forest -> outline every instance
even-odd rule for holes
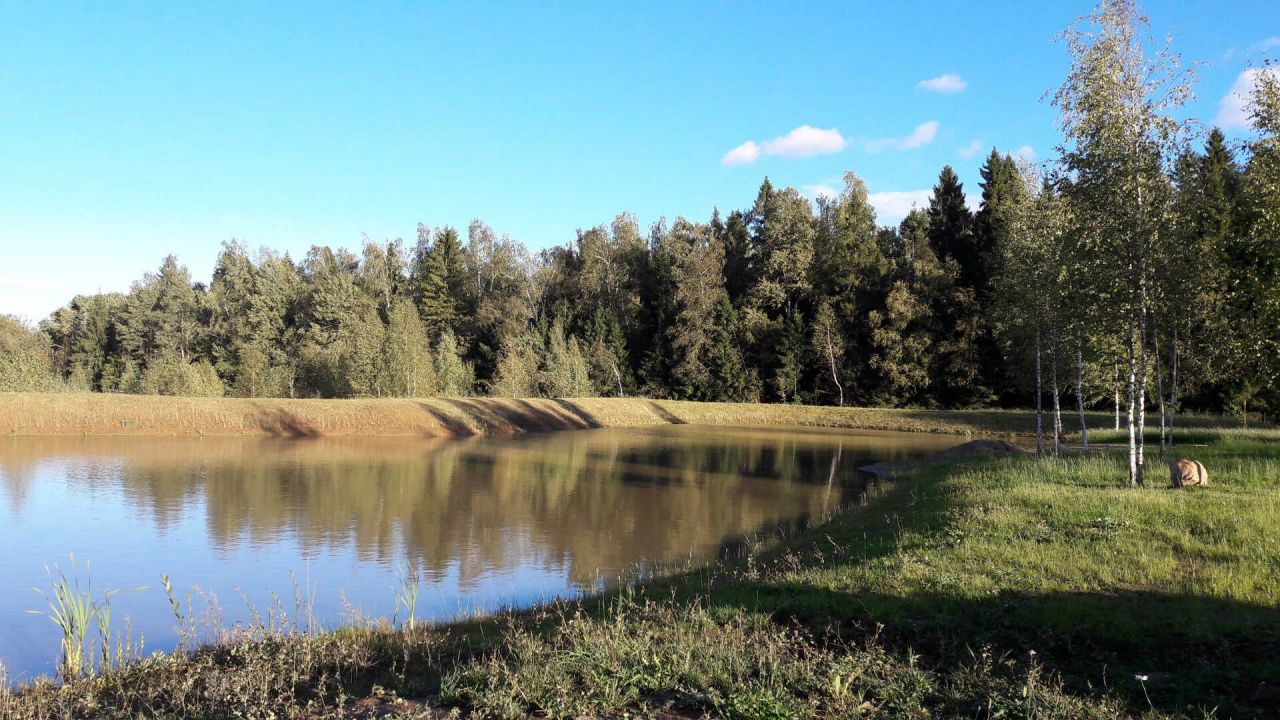
[[[577,232],[572,242],[535,252],[477,219],[464,229],[420,224],[413,241],[365,239],[359,252],[316,245],[301,258],[227,241],[206,285],[171,255],[124,293],[79,295],[31,330],[12,318],[0,319],[0,388],[243,397],[631,396],[725,401],[937,407],[1050,405],[1057,438],[1064,409],[1111,408],[1141,429],[1148,406],[1170,416],[1178,409],[1259,413],[1280,404],[1280,77],[1271,64],[1256,69],[1249,138],[1239,142],[1177,115],[1194,75],[1168,47],[1151,42],[1133,5],[1115,2],[1100,9],[1094,30],[1070,29],[1061,37],[1073,59],[1071,74],[1051,96],[1063,138],[1055,158],[1036,165],[993,148],[981,169],[979,204],[971,211],[962,181],[949,166],[942,168],[927,206],[913,209],[897,227],[879,225],[863,180],[850,171],[838,196],[810,198],[765,179],[752,203],[699,220],[677,217],[642,228],[631,213]]]

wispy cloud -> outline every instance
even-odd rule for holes
[[[762,154],[792,158],[804,158],[839,152],[847,146],[848,141],[836,128],[820,129],[806,124],[796,128],[784,135],[759,143],[749,140],[731,150],[722,157],[721,164],[727,166],[734,166],[754,163]]]
[[[1215,124],[1224,129],[1241,129],[1249,126],[1248,106],[1259,76],[1264,72],[1280,79],[1280,67],[1268,67],[1266,68],[1248,68],[1241,72],[1226,95],[1220,100],[1218,112],[1214,120]]]
[[[976,156],[984,147],[983,142],[979,139],[975,139],[957,151],[959,155],[967,159],[970,159]]]
[[[924,146],[932,142],[936,136],[940,123],[932,120],[920,124],[907,136],[900,138],[886,138],[869,141],[865,143],[865,147],[868,152],[875,153],[891,149],[912,149]]]
[[[821,197],[832,199],[840,197],[840,190],[828,184],[819,184],[805,185],[801,187],[802,194],[811,199],[816,200]]]
[[[967,87],[967,82],[962,79],[958,74],[947,73],[940,76],[920,81],[917,86],[925,91],[948,94],[958,93],[964,91]]]
[[[1038,159],[1038,155],[1034,149],[1028,145],[1022,145],[1014,151],[1013,155],[1020,158],[1027,163],[1033,163]]]
[[[1264,53],[1273,49],[1280,48],[1280,36],[1271,36],[1249,47],[1248,54]]]
[[[757,160],[760,154],[759,146],[753,141],[747,141],[729,151],[722,157],[721,164],[728,167],[751,164]]]
[[[868,200],[876,211],[878,221],[887,224],[895,224],[899,222],[915,207],[923,208],[927,206],[932,190],[927,188],[918,190],[877,192],[868,194]]]

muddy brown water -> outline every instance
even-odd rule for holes
[[[327,628],[349,621],[352,608],[370,617],[389,617],[396,611],[396,588],[410,575],[418,579],[417,619],[443,619],[587,593],[651,570],[709,562],[744,537],[821,520],[856,498],[862,487],[858,465],[928,454],[960,443],[956,436],[785,428],[666,427],[605,429],[465,440],[390,438],[329,438],[325,439],[73,437],[0,439],[0,658],[14,683],[54,672],[59,654],[59,630],[44,616],[45,600],[32,587],[47,587],[46,565],[57,564],[100,597],[108,589],[132,589],[111,599],[113,627],[143,638],[147,651],[174,647],[176,629],[159,577],[168,573],[180,595],[192,591],[203,632],[237,626],[279,604],[292,616],[298,587],[314,618]]]

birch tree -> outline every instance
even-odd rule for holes
[[[1158,245],[1168,193],[1164,166],[1181,137],[1181,126],[1167,113],[1185,102],[1190,94],[1190,77],[1167,43],[1156,45],[1148,35],[1148,23],[1133,0],[1103,0],[1096,9],[1062,34],[1072,60],[1071,72],[1053,96],[1065,142],[1062,151],[1064,164],[1072,176],[1072,200],[1077,206],[1077,217],[1090,228],[1082,235],[1088,242],[1087,250],[1108,260],[1109,281],[1117,291],[1112,310],[1123,317],[1129,450],[1129,484],[1135,487],[1144,485],[1144,457],[1145,399],[1148,387],[1148,325],[1151,319],[1153,256]]]

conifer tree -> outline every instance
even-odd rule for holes
[[[947,165],[941,171],[938,182],[934,187],[927,210],[929,223],[928,235],[931,248],[940,261],[954,260],[960,268],[959,284],[972,288],[980,288],[983,271],[983,265],[974,236],[973,217],[968,207],[962,184],[951,166]]]
[[[410,278],[416,303],[429,332],[438,334],[446,328],[452,328],[457,321],[463,296],[463,248],[457,232],[453,227],[438,228],[433,232],[421,223],[418,227],[418,240],[413,257],[413,267]]]

